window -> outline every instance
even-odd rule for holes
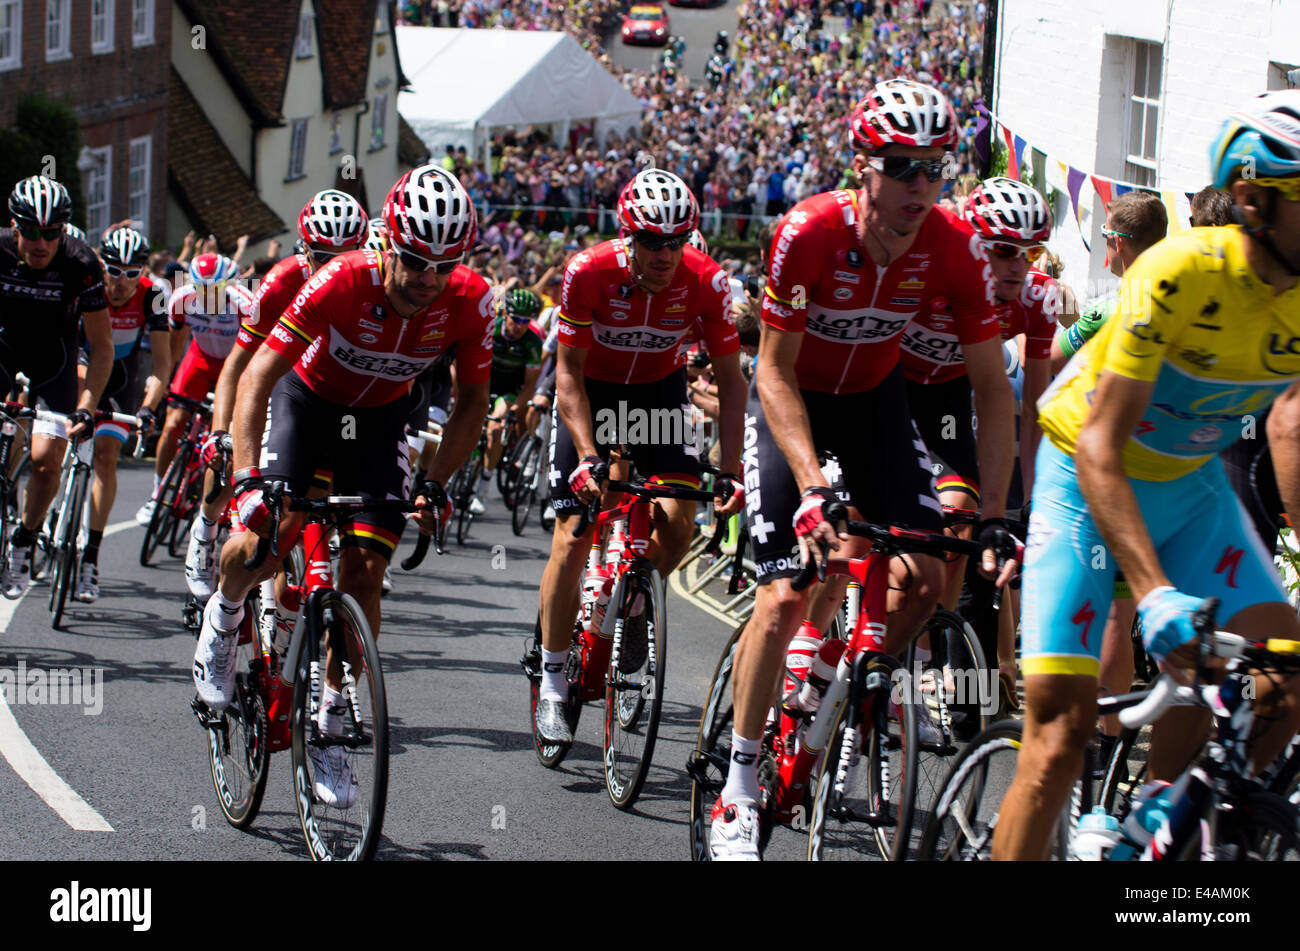
[[[137,47],[151,45],[154,41],[154,0],[132,0],[132,37],[133,45]]]
[[[47,0],[46,33],[46,61],[53,61],[71,58],[70,41],[71,12],[70,8],[71,0]]]
[[[1162,45],[1135,41],[1133,78],[1129,100],[1129,114],[1125,178],[1136,185],[1155,186],[1157,177],[1156,163],[1162,64]]]
[[[342,151],[342,123],[343,117],[342,113],[334,112],[331,118],[330,130],[329,153],[334,154]]]
[[[131,139],[129,147],[128,204],[128,216],[141,223],[144,229],[148,230],[150,219],[151,154],[151,136]]]
[[[379,0],[376,7],[375,26],[375,34],[386,34],[390,31],[388,4],[387,0]]]
[[[0,71],[16,69],[21,67],[21,19],[22,5],[21,0],[0,0]]]
[[[388,93],[378,93],[375,98],[372,110],[372,132],[369,147],[371,151],[383,148],[385,144],[385,133],[388,97]]]
[[[295,56],[300,59],[309,58],[313,55],[312,48],[312,31],[314,16],[311,11],[305,11],[301,14],[295,49]]]
[[[285,180],[287,181],[305,177],[303,171],[309,119],[305,118],[293,120],[292,125],[289,164]]]
[[[111,197],[112,146],[107,146],[100,148],[90,148],[86,150],[91,161],[90,166],[84,173],[83,185],[87,208],[86,231],[88,236],[100,236],[110,223]],[[97,241],[97,237],[91,240],[92,247]]]
[[[98,54],[110,52],[114,49],[114,0],[92,0],[91,7],[91,53]]]
[[[1269,91],[1300,88],[1300,70],[1293,65],[1276,62],[1271,62],[1268,71],[1268,82],[1267,87]]]

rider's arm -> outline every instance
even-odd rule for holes
[[[167,382],[172,364],[170,353],[170,333],[166,330],[150,330],[150,337],[152,373],[147,383],[143,404],[152,410],[157,411],[167,390]]]
[[[1014,455],[1014,396],[1007,378],[1000,337],[972,344],[963,344],[963,355],[973,392],[973,406],[979,421],[976,439],[981,491],[981,512],[985,519],[1004,515]]]
[[[1024,365],[1024,378],[1021,397],[1020,456],[1020,468],[1022,477],[1023,497],[1026,501],[1030,500],[1035,476],[1034,463],[1041,433],[1038,423],[1037,401],[1045,390],[1050,379],[1049,360],[1029,358]]]
[[[1122,452],[1148,405],[1155,386],[1154,381],[1136,380],[1105,370],[1099,378],[1089,414],[1076,440],[1075,462],[1079,485],[1088,504],[1089,512],[1129,583],[1134,598],[1140,601],[1152,589],[1171,584],[1161,566],[1124,468]]]
[[[803,338],[803,332],[786,332],[769,325],[762,334],[756,364],[757,390],[768,426],[785,458],[800,490],[824,484],[826,480],[819,465],[806,407],[798,387],[795,365]]]
[[[476,383],[466,383],[460,387],[453,410],[443,427],[441,441],[431,469],[423,477],[445,485],[452,475],[469,457],[478,441],[489,406],[489,380]]]
[[[229,431],[235,404],[236,392],[242,375],[257,351],[235,346],[225,360],[214,391],[214,404],[212,429]]]
[[[740,368],[739,351],[713,358],[712,364],[718,395],[718,415],[722,471],[739,475],[744,435],[744,411],[747,395],[747,383]]]
[[[106,308],[81,314],[82,326],[89,349],[89,360],[84,385],[76,407],[93,411],[97,405],[111,374],[114,357],[111,320]]]
[[[1285,510],[1293,526],[1300,526],[1300,381],[1292,384],[1273,405],[1267,421],[1267,433],[1280,496]]]
[[[230,430],[233,437],[233,469],[237,471],[256,465],[259,458],[268,405],[273,387],[279,379],[292,369],[299,355],[283,355],[268,347],[261,347],[253,358],[246,372],[239,378]]]
[[[556,397],[559,414],[572,439],[579,458],[597,454],[593,430],[590,404],[585,387],[583,370],[588,352],[586,348],[576,348],[561,344],[557,356]]]
[[[521,409],[532,399],[540,373],[540,365],[526,368],[523,381],[516,398],[516,402]],[[522,423],[522,413],[519,421]]]

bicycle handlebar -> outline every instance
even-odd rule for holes
[[[646,499],[667,498],[701,502],[711,501],[715,496],[711,491],[674,486],[608,479],[608,467],[604,462],[592,469],[591,476],[598,484],[605,483],[605,488],[594,497],[591,503],[581,509],[579,522],[572,535],[575,539],[582,537],[599,515],[602,491],[615,491],[638,496]]]
[[[913,553],[930,554],[950,553],[979,556],[983,550],[978,542],[927,531],[919,531],[896,526],[889,526],[860,521],[848,520],[845,525],[848,534],[869,539],[878,548],[893,554]],[[828,559],[824,556],[819,562],[808,561],[791,581],[792,588],[797,591],[807,588],[815,577],[825,581],[824,569],[819,570],[819,565],[825,565]]]

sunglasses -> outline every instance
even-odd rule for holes
[[[947,164],[941,159],[926,160],[909,158],[904,156],[871,157],[866,164],[889,178],[910,184],[919,174],[924,173],[928,181],[932,183],[939,182],[944,176]]]
[[[688,243],[689,235],[665,236],[650,234],[642,232],[635,235],[635,240],[648,251],[655,252],[662,250],[677,250],[682,248]]]
[[[511,313],[507,316],[513,321],[526,324],[532,321],[531,317]]]
[[[419,272],[432,269],[433,273],[440,275],[447,275],[452,273],[461,262],[461,257],[440,261],[436,261],[419,256],[407,251],[399,251],[398,256],[403,266],[412,271]]]
[[[45,228],[32,227],[19,224],[18,230],[22,237],[27,240],[35,240],[54,241],[66,232],[63,227]]]
[[[1126,233],[1116,231],[1103,224],[1100,229],[1101,234],[1106,238],[1117,237],[1132,239],[1133,235]]]
[[[1300,178],[1258,178],[1251,183],[1261,187],[1276,189],[1289,201],[1300,201]]]
[[[1003,261],[1012,261],[1023,255],[1030,264],[1036,261],[1045,253],[1045,248],[1041,245],[1024,246],[1006,242],[985,242],[984,245],[991,256]]]
[[[104,264],[105,270],[108,276],[115,278],[125,277],[129,279],[134,279],[139,277],[142,272],[143,268],[139,267],[127,268],[123,268],[110,264]]]
[[[307,253],[314,263],[322,266],[326,264],[336,256],[343,252],[337,251],[328,251],[324,250],[308,249]]]

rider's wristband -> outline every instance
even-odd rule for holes
[[[236,471],[232,478],[232,482],[237,485],[242,482],[261,479],[262,475],[259,468],[255,466],[251,466]]]

